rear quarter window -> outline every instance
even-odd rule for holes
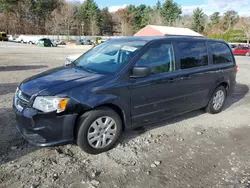
[[[234,62],[233,60],[233,56],[230,49],[225,43],[219,42],[209,42],[208,45],[209,43],[209,48],[211,49],[213,61],[214,64],[233,63]]]

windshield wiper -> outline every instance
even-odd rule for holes
[[[92,73],[97,73],[95,72],[94,72],[91,70],[83,66],[75,66],[78,67],[87,72]]]

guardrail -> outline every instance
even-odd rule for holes
[[[22,36],[26,37],[43,38],[48,38],[54,40],[71,40],[88,39],[97,39],[95,38],[109,39],[120,38],[124,36],[74,36],[70,35],[72,36],[60,35],[19,35]]]

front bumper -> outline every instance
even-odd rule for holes
[[[15,111],[17,123],[17,128],[21,135],[29,142],[34,145],[41,146],[52,146],[56,145],[69,143],[73,142],[74,138],[74,126],[77,114],[64,115],[60,116],[55,113],[57,112],[47,113],[42,113],[37,111],[36,109],[27,107],[21,111],[17,108],[14,103],[13,107]]]

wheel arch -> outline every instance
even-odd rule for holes
[[[126,118],[125,113],[122,109],[122,108],[115,104],[111,103],[104,103],[106,104],[102,104],[95,107],[95,108],[106,107],[110,108],[116,112],[120,117],[122,122],[122,127],[124,131],[126,127]]]
[[[84,111],[79,111],[79,112],[76,118],[74,126],[74,138],[76,138],[76,136],[78,128],[78,122],[80,117],[84,114],[94,109],[102,107],[107,107],[113,110],[118,114],[121,119],[122,123],[122,130],[125,130],[126,129],[126,125],[127,119],[125,113],[120,106],[117,105],[112,103],[103,103],[105,104],[101,104],[94,107],[90,107],[86,108],[88,106],[85,106]]]
[[[227,93],[229,89],[229,83],[226,81],[224,81],[220,83],[217,87],[221,86],[225,87]]]
[[[207,103],[207,105],[212,96],[214,92],[218,87],[223,86],[226,90],[226,94],[228,94],[229,88],[229,84],[230,86],[229,80],[227,81],[228,80],[224,80],[220,82],[219,82],[212,88],[211,88],[208,96]]]

